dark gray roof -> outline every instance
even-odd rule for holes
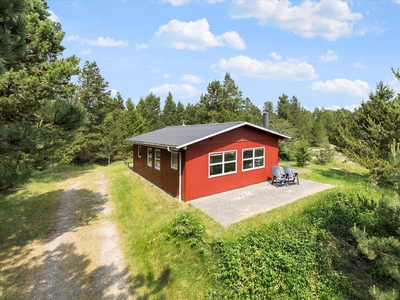
[[[179,149],[192,144],[214,136],[246,125],[275,135],[279,138],[286,139],[290,139],[290,137],[254,124],[246,122],[230,122],[228,123],[205,124],[197,125],[170,126],[131,138],[126,140],[129,142],[135,144],[150,145],[162,147],[169,147]]]

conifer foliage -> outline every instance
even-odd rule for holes
[[[8,69],[0,77],[0,190],[5,190],[29,179],[32,169],[43,169],[51,162],[55,151],[67,143],[71,136],[83,123],[85,119],[84,108],[73,100],[74,85],[70,82],[71,76],[78,74],[78,67],[79,59],[74,56],[58,59],[64,49],[61,43],[64,36],[59,23],[50,21],[46,3],[40,0],[32,0],[26,3],[26,8],[23,13],[17,16],[19,37],[15,38],[3,32],[3,36],[12,40],[4,41],[6,45],[10,43],[15,45],[18,49],[22,48],[22,44],[26,44],[26,52],[17,51],[12,59],[4,60]],[[7,8],[7,3],[13,3],[22,10],[23,4],[17,1],[1,1],[1,9]],[[27,36],[22,40],[24,30]],[[25,28],[21,28],[22,24],[26,24]],[[3,40],[0,48],[3,50]]]

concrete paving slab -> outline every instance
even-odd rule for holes
[[[302,198],[334,187],[333,185],[319,183],[303,179],[300,179],[300,185],[295,184],[288,186],[281,186],[277,187],[269,182],[265,182],[213,195],[196,199],[188,202],[210,216],[211,217],[225,227],[257,214],[266,212],[275,208],[295,201]]]

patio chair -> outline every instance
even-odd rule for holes
[[[278,186],[278,184],[283,184],[287,186],[287,179],[286,175],[281,173],[280,168],[279,166],[271,166],[272,174],[273,174],[273,178],[271,184],[274,184],[274,182],[277,188]]]
[[[290,186],[291,183],[296,183],[296,180],[298,185],[299,185],[299,179],[298,174],[297,172],[293,172],[290,166],[286,165],[288,166],[283,166],[283,168],[285,175],[287,179],[287,184],[288,182]]]

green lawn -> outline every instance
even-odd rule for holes
[[[115,163],[102,169],[109,181],[109,198],[115,206],[113,216],[119,229],[123,251],[132,277],[132,292],[134,297],[144,299],[188,299],[223,298],[224,292],[242,285],[243,281],[234,278],[242,273],[249,287],[261,279],[254,278],[251,282],[253,271],[240,270],[230,278],[225,278],[221,271],[228,258],[233,261],[243,259],[242,254],[252,247],[264,245],[246,256],[264,252],[264,257],[269,257],[269,247],[260,242],[260,237],[277,235],[285,247],[292,247],[291,241],[299,241],[298,255],[305,257],[311,252],[322,231],[324,247],[317,249],[332,249],[332,253],[324,252],[324,264],[315,265],[314,269],[302,269],[301,264],[297,271],[286,278],[300,278],[308,274],[316,277],[310,282],[298,282],[303,285],[303,291],[310,291],[311,295],[323,290],[324,283],[330,293],[320,297],[340,299],[342,296],[340,290],[344,284],[354,297],[360,299],[366,295],[365,288],[374,282],[369,278],[364,280],[362,271],[365,265],[353,263],[354,257],[348,254],[349,247],[341,247],[334,241],[328,227],[319,227],[311,221],[322,217],[315,213],[315,208],[323,207],[332,195],[338,199],[337,192],[354,193],[361,192],[365,195],[380,198],[383,194],[391,196],[395,194],[389,186],[372,184],[369,172],[355,163],[338,161],[325,166],[312,164],[301,170],[300,178],[303,178],[336,185],[334,189],[310,196],[290,204],[242,221],[225,228],[188,203],[179,202],[130,170],[122,163]],[[0,268],[0,293],[22,279],[18,268],[10,268],[9,265],[25,254],[20,250],[32,241],[44,239],[54,230],[54,216],[60,204],[58,185],[61,181],[91,170],[92,166],[85,167],[59,167],[39,174],[28,184],[19,190],[7,195],[0,196]],[[188,213],[206,227],[201,242],[195,245],[190,245],[187,239],[177,236],[171,236],[171,226],[184,212]],[[328,273],[336,276],[325,277],[321,275],[328,265],[332,268]],[[286,252],[279,255],[288,261],[295,259]],[[283,292],[277,296],[282,299],[291,298],[289,294]],[[352,290],[355,283],[360,284],[360,290]],[[295,167],[293,162],[282,162],[281,165],[289,164]],[[246,293],[243,298],[255,298]],[[254,246],[248,245],[249,241],[254,241]],[[239,291],[245,293],[251,292],[244,289]],[[340,279],[342,275],[346,275],[345,280]],[[309,226],[313,231],[301,226]],[[197,225],[191,223],[192,229]],[[229,280],[235,280],[233,285]],[[275,253],[272,257],[279,257]],[[341,267],[334,267],[339,263]]]

